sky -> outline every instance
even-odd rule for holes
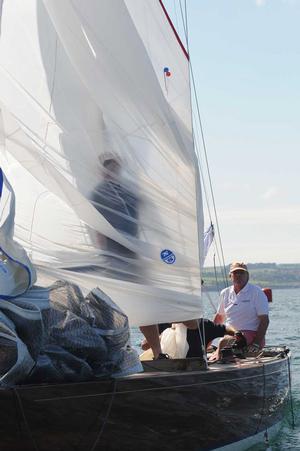
[[[214,192],[225,259],[226,264],[234,260],[253,262],[300,263],[300,28],[300,0],[186,0],[188,13],[189,45]],[[180,10],[174,0],[164,2],[171,13],[175,25],[180,26]]]

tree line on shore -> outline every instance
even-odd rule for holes
[[[250,282],[261,287],[280,288],[300,288],[300,264],[287,264],[265,263],[249,263],[248,267],[250,275]],[[217,267],[210,267],[204,268],[203,274],[202,276],[206,289],[211,290],[220,290],[230,284],[230,281],[228,277],[229,269],[229,265],[225,268]]]

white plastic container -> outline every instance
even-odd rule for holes
[[[161,346],[162,352],[168,354],[172,358],[185,358],[189,349],[189,346],[187,342],[187,329],[185,325],[181,323],[172,324],[172,328],[168,328],[163,331],[161,335]]]

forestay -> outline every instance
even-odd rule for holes
[[[134,0],[63,0],[3,0],[0,47],[1,162],[15,191],[17,202],[15,237],[27,250],[41,278],[69,279],[87,290],[99,285],[126,313],[132,325],[143,325],[166,321],[177,321],[199,317],[201,282],[200,267],[202,243],[199,250],[198,236],[203,237],[202,209],[198,169],[192,137],[188,58],[168,21],[160,1],[138,2]],[[109,177],[115,177],[113,184],[114,199],[102,189]],[[118,178],[104,164],[108,158],[118,162]]]

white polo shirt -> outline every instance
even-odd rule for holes
[[[262,289],[257,286],[248,283],[237,295],[232,286],[223,290],[220,295],[220,302],[217,313],[225,315],[226,324],[230,325],[235,328],[241,330],[248,330],[257,331],[259,324],[258,315],[268,315],[269,311],[267,298]]]

